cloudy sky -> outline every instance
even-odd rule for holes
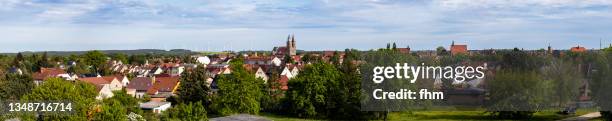
[[[0,52],[60,50],[125,49],[140,49],[145,48],[168,49],[180,48],[201,51],[242,50],[271,50],[273,46],[283,45],[288,34],[295,34],[298,48],[305,50],[338,50],[346,48],[355,48],[365,50],[382,47],[388,42],[397,42],[400,47],[409,46],[414,49],[433,49],[438,46],[448,46],[452,41],[468,44],[468,49],[501,48],[510,48],[517,47],[529,49],[545,48],[549,43],[555,48],[566,49],[572,46],[580,45],[589,48],[599,48],[601,38],[605,46],[612,41],[612,1],[608,0],[256,0],[96,0],[1,0],[0,5]]]

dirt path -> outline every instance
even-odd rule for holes
[[[601,114],[598,112],[592,112],[590,113],[576,117],[567,118],[565,119],[559,121],[585,121],[587,120],[596,118],[601,117]]]

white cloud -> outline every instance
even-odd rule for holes
[[[294,33],[299,37],[300,49],[339,49],[351,47],[365,49],[376,47],[380,43],[396,41],[406,44],[410,44],[419,49],[427,49],[444,44],[451,40],[464,41],[475,48],[490,47],[486,45],[470,44],[475,42],[490,44],[503,43],[497,47],[513,46],[530,41],[535,41],[524,46],[529,48],[544,40],[555,40],[570,41],[574,39],[588,39],[606,37],[612,24],[608,20],[612,18],[611,1],[603,0],[450,0],[416,1],[359,0],[349,1],[287,1],[277,0],[255,1],[246,0],[238,1],[224,1],[210,0],[198,1],[176,0],[149,0],[145,1],[129,0],[103,0],[73,1],[66,3],[44,3],[9,0],[0,3],[0,16],[9,13],[21,15],[14,18],[0,18],[1,35],[6,35],[1,42],[6,46],[42,50],[52,47],[34,46],[27,43],[41,43],[76,49],[113,49],[162,48],[157,44],[162,43],[169,48],[179,48],[185,45],[204,46],[211,42],[222,45],[230,44],[235,48],[256,48],[267,49],[283,42],[285,34]],[[66,44],[78,44],[84,46],[72,47],[60,46]],[[36,37],[26,33],[37,33]],[[255,40],[255,44],[245,44]],[[224,47],[217,45],[217,49]]]
[[[476,8],[491,8],[526,7],[530,7],[534,8],[539,7],[584,7],[596,5],[612,5],[612,1],[606,0],[434,0],[433,3],[442,7],[453,9]]]

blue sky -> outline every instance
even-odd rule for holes
[[[365,50],[382,47],[388,42],[396,42],[401,47],[409,46],[415,50],[432,49],[438,46],[447,46],[452,42],[468,44],[468,49],[503,48],[517,47],[529,49],[545,48],[550,43],[554,48],[563,49],[578,45],[599,49],[600,38],[605,46],[612,41],[612,1],[606,0],[382,0],[233,0],[69,0],[2,0],[0,4],[0,52],[111,49],[141,49],[145,48],[168,49],[189,49],[199,51],[246,50],[269,50],[284,43],[288,34],[295,34],[298,48],[305,50],[340,50],[346,48],[355,48]]]

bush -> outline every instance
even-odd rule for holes
[[[207,113],[204,106],[203,106],[201,102],[195,102],[197,103],[182,104],[182,103],[174,107],[169,109],[163,113],[161,119],[164,120],[172,120],[191,121],[206,121],[208,120],[207,115]]]

